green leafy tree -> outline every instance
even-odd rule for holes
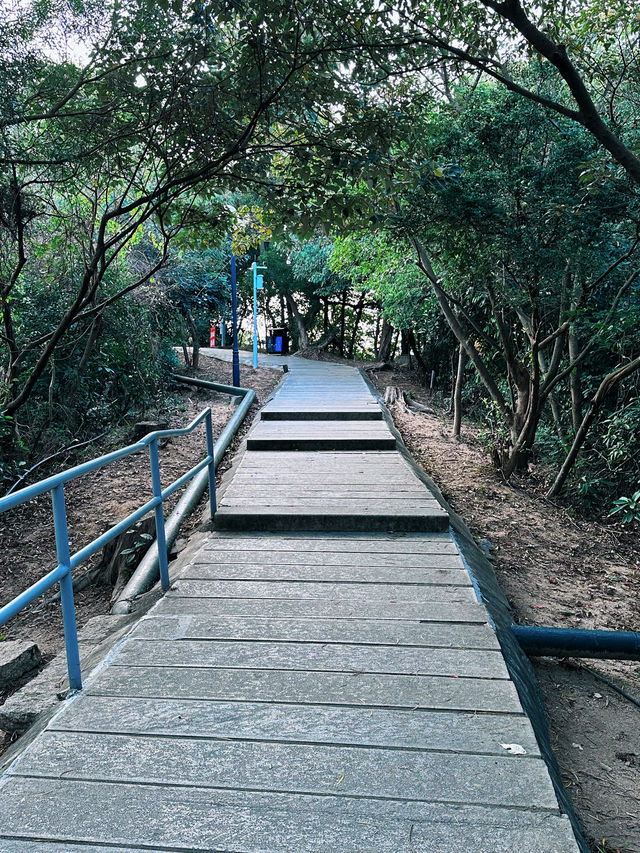
[[[165,262],[169,245],[188,224],[199,197],[260,185],[277,157],[292,152],[303,165],[307,148],[332,150],[331,134],[341,118],[326,105],[359,100],[349,87],[354,73],[344,60],[361,47],[365,23],[370,57],[358,64],[358,73],[371,75],[397,42],[393,26],[368,3],[314,2],[303,8],[269,0],[250,5],[203,4],[197,0],[162,5],[128,0],[105,4],[79,3],[72,23],[61,17],[62,4],[27,3],[17,7],[17,17],[0,17],[0,46],[6,90],[0,101],[0,238],[0,310],[2,314],[3,412],[14,416],[28,400],[64,339],[80,324],[92,323],[110,303],[150,280],[160,267],[150,267],[118,293],[103,293],[108,271],[148,224],[163,236],[160,266]],[[62,243],[68,256],[71,286],[62,313],[45,328],[16,333],[16,314],[21,311],[19,281],[40,253],[55,259]],[[49,49],[62,26],[81,47],[77,57],[57,55]],[[47,245],[40,224],[46,222],[56,230]],[[220,225],[230,225],[228,210],[219,210]]]

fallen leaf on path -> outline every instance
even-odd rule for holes
[[[504,744],[500,744],[505,750],[511,754],[516,755],[526,755],[526,750],[519,744]]]

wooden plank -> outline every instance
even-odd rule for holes
[[[421,620],[425,622],[441,622],[485,624],[487,618],[485,608],[480,603],[448,604],[443,602],[431,603],[368,601],[347,602],[338,600],[250,599],[204,599],[196,603],[190,599],[177,596],[164,598],[162,612],[167,615],[181,615],[195,612],[209,616],[249,616],[339,619],[373,619]]]
[[[478,601],[473,586],[461,586],[379,583],[366,583],[345,581],[341,583],[305,581],[271,580],[215,580],[178,578],[168,595],[202,599],[236,598],[245,599],[319,599],[357,602],[361,600],[387,602],[423,602],[472,603]]]
[[[195,555],[191,564],[186,567],[181,576],[187,577],[195,566],[202,566],[197,570],[202,572],[207,565],[213,573],[226,566],[230,572],[243,571],[242,566],[246,566],[246,570],[260,573],[263,568],[268,578],[272,571],[281,570],[288,576],[303,578],[314,575],[319,579],[332,577],[338,580],[351,577],[355,580],[378,576],[380,580],[392,580],[401,584],[404,578],[423,578],[426,583],[431,574],[436,578],[445,577],[443,573],[450,572],[452,577],[458,578],[457,582],[466,583],[463,577],[469,577],[460,557],[452,553],[416,554],[391,555],[383,553],[372,553],[312,551],[303,554],[296,550],[259,550],[239,551],[222,549],[203,549]],[[301,575],[295,575],[296,570],[300,571]]]
[[[249,668],[313,671],[355,672],[415,675],[445,675],[455,677],[505,679],[509,677],[500,651],[432,649],[336,643],[228,641],[224,640],[181,640],[131,639],[122,646],[112,661],[112,666],[169,666],[215,668]]]
[[[289,531],[278,534],[255,534],[250,536],[238,534],[222,533],[214,533],[203,545],[203,552],[225,550],[229,552],[263,551],[304,551],[306,555],[317,553],[323,560],[326,554],[383,554],[390,558],[397,554],[401,559],[406,555],[445,554],[458,554],[457,549],[449,534],[429,533],[414,534],[410,533],[387,534],[381,533],[310,535]]]
[[[221,640],[228,639],[264,641],[268,640],[337,643],[352,643],[397,646],[412,646],[424,648],[500,649],[494,630],[487,623],[471,624],[384,619],[288,618],[249,616],[208,616],[201,613],[171,616],[166,614],[166,607],[162,606],[162,615],[151,615],[139,622],[131,636],[161,639],[188,639]]]
[[[328,406],[322,407],[318,405],[308,404],[295,409],[290,405],[285,405],[278,407],[269,407],[262,410],[261,415],[262,420],[271,422],[276,421],[309,420],[338,421],[342,422],[354,420],[382,420],[382,411],[378,408],[361,406],[357,408],[353,405],[337,410]]]
[[[299,794],[347,796],[429,802],[486,804],[554,810],[557,802],[543,761],[537,757],[490,756],[332,746],[257,742],[227,742],[204,739],[154,736],[151,740],[147,737],[93,733],[47,731],[10,770],[12,775],[58,778],[62,766],[67,779],[149,784]]]
[[[401,710],[273,704],[220,702],[199,700],[151,699],[88,696],[81,702],[69,703],[63,712],[53,719],[49,730],[196,737],[215,739],[265,741],[291,743],[311,743],[394,748],[409,750],[419,749],[446,752],[472,752],[503,757],[507,754],[502,744],[519,743],[529,756],[539,756],[539,750],[531,725],[524,716],[440,711],[436,713]]]
[[[3,834],[19,837],[4,844],[4,853],[62,853],[80,848],[80,853],[96,853],[96,844],[119,853],[140,850],[174,853],[265,853],[362,853],[542,853],[578,853],[568,820],[555,812],[480,806],[413,803],[401,801],[222,791],[200,788],[175,789],[165,786],[78,782],[64,780],[12,778],[3,791]],[[25,812],[25,803],[37,803],[39,807]]]
[[[287,484],[261,484],[249,479],[233,483],[225,490],[224,495],[226,499],[247,496],[247,486],[251,487],[251,498],[269,498],[277,494],[286,494],[291,500],[302,500],[311,498],[334,499],[364,499],[374,497],[379,500],[386,501],[420,499],[427,499],[434,503],[433,496],[419,483],[409,483],[401,485],[395,485],[387,491],[383,499],[380,496],[379,483],[340,484],[316,482],[305,484],[295,483],[292,477],[292,482]]]
[[[356,496],[360,495],[366,497],[371,494],[371,488],[377,486],[379,495],[379,483],[363,481],[343,484],[335,482],[330,485],[317,478],[306,482],[301,482],[296,478],[292,476],[288,478],[289,482],[274,482],[275,477],[269,478],[243,477],[235,479],[225,490],[225,495],[246,492],[247,486],[251,488],[252,494],[257,495],[270,496],[276,489],[284,491],[293,496],[307,496],[332,494],[336,496]],[[387,494],[391,497],[406,495],[426,494],[432,497],[422,484],[409,481],[405,483],[394,483],[389,486]]]
[[[379,491],[372,489],[364,497],[357,495],[334,496],[330,490],[324,495],[315,492],[305,496],[290,494],[287,489],[274,489],[269,493],[259,496],[239,490],[225,491],[221,502],[221,506],[255,506],[286,507],[302,513],[306,507],[328,508],[333,504],[351,511],[362,508],[363,512],[368,511],[372,514],[382,514],[387,507],[390,512],[408,514],[415,510],[424,508],[441,511],[439,503],[426,492],[380,498]]]
[[[287,670],[233,669],[217,668],[214,676],[210,669],[199,667],[179,667],[109,666],[99,679],[86,688],[87,695],[201,699],[369,707],[470,711],[521,714],[522,710],[514,685],[509,680],[492,680],[435,676],[389,675],[385,674],[314,672]]]
[[[394,517],[400,515],[405,516],[422,511],[437,511],[441,514],[440,506],[435,500],[418,496],[379,499],[373,489],[369,497],[351,496],[341,497],[328,495],[324,496],[302,497],[291,495],[285,490],[275,490],[271,495],[264,495],[261,500],[256,496],[239,492],[229,494],[225,493],[220,502],[220,508],[233,507],[245,507],[253,514],[263,514],[265,510],[281,510],[289,515],[297,515],[308,514],[309,510],[316,509],[324,514],[334,513],[351,514],[358,511],[361,515],[382,516],[386,514]]]
[[[300,436],[296,435],[284,436],[268,436],[250,435],[247,439],[247,450],[256,450],[280,449],[285,450],[312,450],[316,451],[342,449],[347,450],[361,449],[374,450],[382,450],[394,447],[396,442],[394,436],[359,435],[343,436],[339,435],[327,436]]]
[[[411,584],[461,586],[472,585],[468,573],[461,566],[461,561],[454,557],[436,557],[437,560],[451,561],[452,568],[426,568],[384,564],[376,567],[362,561],[358,564],[345,565],[341,563],[325,564],[318,562],[314,564],[286,563],[281,562],[279,552],[273,554],[261,554],[260,559],[267,562],[256,563],[255,558],[239,562],[230,562],[221,558],[211,561],[199,555],[180,574],[180,579],[271,580],[310,581],[338,583],[358,582],[363,583],[381,583],[398,585]]]

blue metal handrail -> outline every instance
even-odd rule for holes
[[[56,583],[60,583],[60,588],[69,683],[72,690],[78,690],[82,688],[72,577],[72,570],[130,527],[150,511],[154,509],[161,584],[164,591],[169,588],[169,574],[164,522],[163,501],[203,469],[208,466],[210,511],[212,518],[216,510],[215,465],[211,408],[206,408],[185,428],[153,431],[136,443],[81,464],[52,476],[0,499],[0,513],[13,508],[35,497],[50,492],[52,496],[53,515],[58,566],[0,609],[0,627]],[[70,552],[64,489],[66,483],[105,466],[124,457],[140,452],[148,445],[149,451],[153,498],[72,556]],[[163,490],[161,484],[158,448],[158,440],[188,434],[205,421],[207,457]]]

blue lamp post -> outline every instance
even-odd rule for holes
[[[253,273],[253,367],[257,369],[258,363],[258,345],[257,322],[257,291],[263,289],[263,276],[257,272],[260,269],[266,269],[266,266],[258,266],[255,261],[252,265]]]
[[[236,269],[236,258],[231,250],[231,276],[232,298],[232,339],[233,353],[232,357],[233,387],[240,387],[239,349],[238,348],[237,311],[237,292]]]

